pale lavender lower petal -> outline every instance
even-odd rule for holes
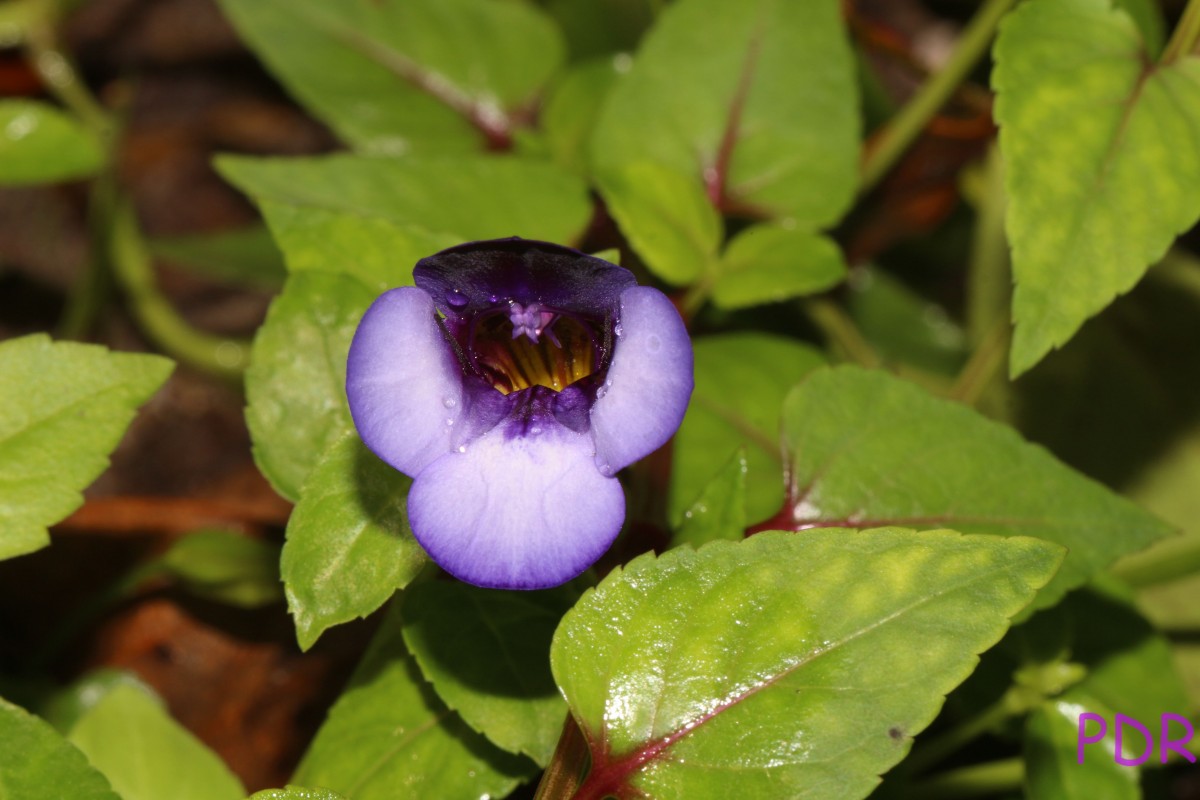
[[[560,585],[581,573],[599,558],[617,536],[624,518],[624,495],[618,480],[600,475],[593,462],[592,442],[588,434],[572,432],[548,419],[539,434],[511,438],[501,426],[469,445],[465,453],[450,452],[420,472],[409,493],[407,510],[414,535],[436,563],[461,580],[486,588],[535,589]]]
[[[686,329],[678,313],[668,298],[651,287],[634,287],[621,293],[620,335],[617,340],[604,387],[591,411],[591,425],[595,443],[597,466],[602,473],[610,474],[647,455],[668,441],[680,425],[693,388],[693,355]]]
[[[461,369],[435,318],[434,303],[425,292],[412,286],[390,290],[377,299],[363,317],[353,339],[348,356],[346,389],[353,421],[364,443],[378,456],[399,471],[414,477],[433,461],[450,451],[453,425],[459,419],[463,405],[463,381]]]

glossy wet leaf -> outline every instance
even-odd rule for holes
[[[682,0],[665,7],[636,55],[631,71],[617,84],[602,115],[594,138],[593,159],[600,174],[628,164],[649,160],[711,188],[725,206],[755,207],[773,216],[790,217],[810,227],[835,222],[850,203],[857,180],[859,124],[855,69],[836,0],[811,0],[807,2]]]
[[[680,547],[659,557],[643,556],[611,574],[564,618],[551,649],[554,674],[593,749],[592,796],[631,789],[648,798],[706,798],[863,797],[876,785],[880,774],[905,756],[913,736],[933,720],[947,692],[972,672],[979,652],[995,643],[1061,561],[1061,548],[1035,539],[964,536],[951,531],[916,533],[895,528],[856,532],[763,533],[739,543],[715,542],[699,550]]]
[[[280,566],[288,602],[301,648],[307,650],[328,627],[372,614],[418,574],[427,559],[412,534],[407,521],[405,499],[412,481],[378,459],[365,448],[353,431],[335,442],[314,467],[289,522]]]
[[[552,164],[527,158],[474,156],[424,157],[417,159],[372,158],[344,155],[288,159],[255,159],[225,156],[216,161],[222,174],[258,202],[347,213],[425,229],[430,232],[456,235],[466,240],[519,236],[569,244],[580,236],[591,217],[591,204],[583,180]]]
[[[556,589],[534,592],[516,592],[481,589],[461,583],[430,582],[414,586],[404,597],[404,638],[421,669],[444,702],[457,712],[470,726],[507,751],[526,754],[543,767],[551,760],[567,710],[549,668],[550,641],[561,618],[579,596],[572,584]]]
[[[127,800],[114,793],[105,777],[88,763],[87,757],[43,720],[21,708],[0,698],[0,794],[12,800],[40,798],[70,798],[74,800]]]
[[[298,785],[325,787],[355,800],[393,800],[399,792],[411,797],[456,798],[502,797],[537,771],[530,760],[503,752],[467,726],[453,711],[446,707],[423,678],[403,643],[399,613],[388,614],[348,687],[337,700],[292,779]]]
[[[1016,286],[1013,302],[1014,335],[1010,361],[1010,373],[1019,375],[1069,339],[1086,320],[1136,284],[1148,266],[1160,258],[1177,235],[1191,227],[1200,215],[1200,58],[1189,56],[1170,64],[1150,65],[1134,20],[1106,0],[1045,0],[1024,5],[1008,16],[998,38],[993,83],[998,93],[995,114],[1000,126],[1000,146],[1007,164],[1008,224]]]
[[[160,701],[141,688],[125,684],[115,687],[79,719],[68,737],[106,777],[123,800],[161,800],[167,796],[177,800],[243,800],[245,793],[239,781],[212,751],[171,718]]]
[[[346,800],[343,796],[326,789],[310,789],[290,785],[282,789],[269,789],[258,792],[251,796],[248,800]]]
[[[721,540],[740,540],[744,535],[747,524],[745,507],[746,483],[748,468],[745,448],[740,448],[713,477],[684,515],[672,538],[672,546],[687,544],[697,547],[710,541]]]
[[[148,354],[117,353],[95,345],[53,341],[45,335],[37,334],[0,343],[0,470],[0,559],[29,553],[49,544],[47,527],[66,517],[83,502],[80,493],[108,467],[108,455],[116,448],[138,408],[165,382],[173,367],[169,360]]]
[[[733,309],[781,301],[831,288],[846,278],[847,270],[841,251],[829,238],[806,230],[769,225],[758,225],[747,229],[731,240],[721,258],[713,291],[713,300],[721,307]]]
[[[293,94],[348,143],[361,150],[380,153],[471,151],[502,139],[564,58],[564,45],[553,23],[531,5],[483,0],[408,0],[402,3],[381,3],[370,0],[222,0],[224,12],[266,64]]]
[[[168,574],[195,594],[239,607],[254,608],[281,601],[284,597],[280,586],[279,567],[280,548],[277,544],[224,530],[200,530],[179,539],[157,561]]]
[[[1092,800],[1098,798],[1117,800],[1136,800],[1142,797],[1136,769],[1119,765],[1114,761],[1112,731],[1113,713],[1097,703],[1084,703],[1078,698],[1053,701],[1032,712],[1026,724],[1023,756],[1026,762],[1025,797],[1031,800]],[[1078,719],[1081,713],[1099,713],[1111,728],[1106,741],[1084,746],[1084,763],[1077,762],[1080,732]],[[1095,735],[1097,723],[1088,722],[1087,735]]]
[[[787,397],[782,424],[791,458],[791,500],[795,525],[802,527],[900,525],[934,528],[948,526],[967,532],[1033,536],[1065,545],[1070,551],[1061,571],[1039,596],[1035,606],[1045,608],[1119,558],[1171,533],[1171,529],[1152,515],[1057,461],[1045,450],[1022,440],[1011,428],[990,421],[964,406],[932,397],[914,385],[878,371],[842,367],[814,372]]]
[[[777,336],[752,333],[740,333],[695,338],[695,389],[684,421],[675,438],[670,503],[672,525],[676,526],[712,478],[740,447],[745,447],[748,468],[746,484],[746,518],[752,524],[775,514],[784,498],[779,422],[781,405],[791,387],[813,369],[826,363],[818,350]]]
[[[277,290],[284,283],[286,272],[282,256],[269,231],[260,224],[247,227],[205,234],[153,239],[148,242],[151,253],[158,257],[183,266],[197,274],[240,285]]]
[[[103,164],[104,157],[99,143],[75,118],[47,103],[20,99],[0,99],[0,185],[22,185],[57,182],[88,177],[99,170]]]
[[[685,173],[653,162],[642,161],[609,168],[601,174],[599,188],[609,211],[630,243],[653,273],[669,283],[680,285],[694,282],[701,276],[713,270],[723,235],[723,224],[720,216],[707,199],[702,186]]]
[[[347,354],[353,333],[376,293],[351,276],[327,273],[305,272],[291,275],[282,294],[275,299],[255,339],[246,379],[247,406],[246,417],[253,441],[253,451],[257,465],[279,494],[295,502],[310,471],[331,444],[352,428],[344,387]]]

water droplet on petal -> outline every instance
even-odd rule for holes
[[[607,477],[611,477],[613,473],[611,466],[605,463],[603,463],[598,465],[598,469],[601,474]]]
[[[448,397],[443,400],[444,407],[448,409],[452,409],[456,407],[457,402],[454,398]]]
[[[467,452],[467,446],[465,444],[458,446],[457,451],[458,453],[463,454]]]
[[[616,324],[614,328],[614,335],[618,337],[623,336],[623,329],[620,324]]]
[[[596,398],[599,399],[603,398],[607,393],[608,383],[598,388],[596,392]]]
[[[467,296],[462,292],[458,290],[452,290],[447,293],[446,297],[446,301],[449,306],[454,309],[461,309],[467,306],[469,301]]]
[[[538,426],[533,426],[529,432],[533,435],[538,435],[542,432],[542,428]]]
[[[447,418],[445,422],[446,426],[449,427],[453,426],[454,422],[453,418]]]

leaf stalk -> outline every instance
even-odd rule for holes
[[[865,194],[877,185],[918,137],[933,117],[945,104],[986,51],[1002,18],[1015,4],[1016,0],[987,0],[964,29],[957,47],[942,69],[930,76],[904,107],[875,136],[872,145],[865,155],[860,176],[860,194]]]

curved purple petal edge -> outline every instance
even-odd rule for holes
[[[591,412],[591,426],[596,448],[597,468],[604,474],[610,475],[649,454],[667,442],[681,424],[693,387],[693,355],[687,332],[674,306],[661,292],[649,287],[634,287],[621,293],[619,331],[610,369]]]
[[[413,272],[419,287],[394,289],[380,296],[363,317],[349,351],[346,388],[353,420],[365,444],[388,464],[415,479],[408,498],[408,516],[414,535],[437,564],[464,581],[489,588],[538,589],[562,584],[589,568],[613,543],[624,521],[625,498],[615,472],[665,444],[679,426],[693,387],[692,353],[685,326],[669,300],[654,288],[639,287],[626,269],[558,245],[515,238],[463,244],[421,260]]]
[[[357,328],[348,356],[346,389],[352,418],[365,444],[386,463],[412,477],[450,449],[453,422],[462,406],[463,383],[458,365],[435,319],[433,302],[425,292],[410,286],[384,292],[370,307]]]

